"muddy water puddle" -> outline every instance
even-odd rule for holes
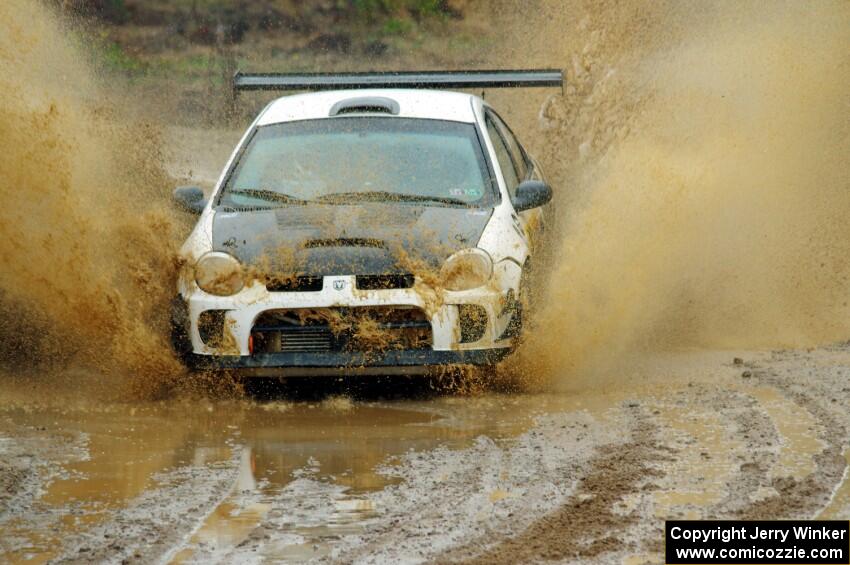
[[[827,445],[817,437],[820,430],[813,416],[809,411],[782,395],[776,389],[765,387],[755,387],[748,392],[758,400],[760,406],[769,416],[776,427],[781,439],[778,463],[771,472],[771,477],[791,476],[800,481],[816,469],[814,457],[823,451]]]
[[[275,529],[258,557],[279,562],[300,562],[332,554],[333,542],[341,536],[361,533],[382,510],[367,494],[401,482],[387,471],[409,452],[424,452],[440,447],[462,450],[482,435],[498,442],[508,441],[532,427],[536,418],[548,413],[585,410],[604,420],[607,411],[624,399],[619,395],[599,394],[588,397],[551,395],[487,396],[472,398],[444,397],[430,400],[371,405],[332,399],[316,405],[296,408],[272,403],[262,406],[264,412],[283,410],[283,418],[291,418],[291,429],[243,425],[239,480],[229,496],[196,530],[185,547],[174,556],[172,563],[201,562],[211,556],[222,558],[231,549],[262,533],[263,525]],[[315,499],[312,509],[295,508],[295,500]],[[489,494],[493,503],[510,494],[497,490]],[[287,500],[293,500],[292,508],[287,509]]]
[[[711,382],[697,371],[661,371],[664,381],[635,379],[609,386],[581,387],[561,393],[461,396],[410,393],[397,400],[329,396],[308,401],[276,396],[259,400],[174,400],[158,403],[55,401],[46,404],[0,392],[0,460],[31,464],[40,480],[30,494],[6,508],[0,491],[0,561],[37,562],[74,553],[97,536],[121,536],[152,511],[174,520],[176,533],[155,555],[165,563],[228,562],[228,556],[251,547],[258,558],[292,563],[335,554],[341,539],[369,535],[397,510],[393,501],[428,505],[428,496],[419,491],[435,476],[434,488],[464,485],[480,489],[481,513],[497,512],[499,505],[512,504],[524,487],[506,480],[510,474],[519,474],[533,451],[507,452],[538,433],[544,467],[565,453],[571,457],[575,436],[546,434],[574,426],[592,435],[597,446],[628,439],[634,416],[650,420],[670,455],[653,492],[636,491],[623,499],[623,510],[645,512],[656,519],[673,517],[706,518],[729,498],[729,487],[751,455],[735,418],[747,413],[764,415],[764,448],[775,458],[769,476],[803,478],[815,470],[814,457],[824,449],[820,426],[809,412],[773,388],[741,379],[736,367],[710,374]],[[487,456],[481,471],[472,472],[445,453],[477,453],[483,441],[500,449],[479,451]],[[848,501],[846,476],[822,517],[846,515]],[[475,486],[484,472],[494,468],[506,474]],[[149,546],[145,532],[136,547]],[[149,539],[162,539],[162,530]]]
[[[11,453],[32,462],[38,481],[31,495],[35,497],[32,507],[23,512],[13,506],[7,509],[9,518],[3,525],[5,542],[0,547],[10,560],[40,561],[57,555],[63,539],[74,532],[83,531],[109,519],[111,512],[158,484],[157,475],[175,467],[197,464],[199,456],[205,463],[225,461],[230,457],[230,449],[214,436],[215,429],[195,420],[199,425],[187,426],[185,416],[176,417],[174,408],[119,406],[65,407],[26,404],[20,407],[7,407],[0,415],[0,435],[12,445],[0,446],[3,460]],[[20,440],[22,430],[37,436],[37,444],[16,450],[15,442]],[[70,452],[64,448],[71,442],[76,448]]]
[[[735,466],[734,454],[742,448],[741,442],[730,433],[721,416],[715,412],[694,410],[694,406],[662,406],[657,407],[659,421],[671,431],[670,435],[676,437],[686,445],[668,473],[679,478],[675,489],[663,490],[655,495],[656,515],[660,518],[671,516],[676,509],[683,510],[685,519],[696,519],[700,517],[697,509],[717,502],[726,495],[725,482],[731,475]],[[699,468],[698,474],[692,471]]]
[[[276,558],[298,561],[318,555],[315,541],[356,531],[378,510],[364,495],[401,481],[385,471],[406,454],[439,448],[462,449],[483,435],[497,442],[507,441],[529,429],[537,417],[554,411],[585,410],[600,414],[623,398],[599,394],[588,398],[571,395],[488,395],[477,397],[441,397],[395,401],[355,401],[342,396],[311,402],[282,400],[238,401],[185,400],[143,404],[60,402],[39,405],[17,397],[0,411],[0,437],[14,443],[24,430],[37,436],[43,447],[31,456],[40,460],[40,483],[29,508],[12,509],[0,521],[7,534],[0,550],[6,560],[36,562],[62,555],[64,543],[114,519],[117,514],[134,506],[142,496],[160,488],[166,496],[176,470],[187,468],[229,468],[228,486],[218,504],[208,510],[196,509],[186,500],[185,512],[197,512],[196,525],[184,547],[169,557],[176,563],[197,560],[196,549],[223,550],[244,541],[268,516],[272,500],[315,498],[316,507],[300,515],[276,517],[277,523],[288,534],[274,537],[278,548],[268,548]],[[76,453],[70,456],[57,447],[72,441],[79,445]],[[7,449],[0,441],[0,453]]]

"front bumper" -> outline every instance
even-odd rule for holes
[[[324,278],[322,290],[307,292],[270,292],[260,283],[249,285],[236,295],[224,297],[207,294],[193,284],[180,289],[185,310],[188,361],[193,365],[213,368],[261,371],[273,368],[302,368],[314,373],[331,373],[337,370],[352,373],[380,369],[382,373],[403,372],[424,372],[427,367],[463,364],[481,365],[495,363],[511,353],[513,342],[507,331],[512,315],[509,304],[519,284],[521,270],[515,263],[504,261],[494,268],[494,284],[462,292],[444,291],[438,295],[431,289],[418,283],[412,288],[377,290],[359,290],[354,276],[329,276]],[[431,347],[427,349],[391,350],[384,352],[333,351],[309,352],[252,353],[249,343],[255,323],[265,311],[287,309],[329,309],[358,307],[415,307],[425,312],[431,327]],[[479,339],[467,343],[461,336],[460,305],[479,305],[487,314],[487,325]],[[224,313],[225,349],[211,346],[202,339],[198,324],[201,313],[215,309]]]
[[[350,375],[424,374],[436,366],[461,365],[490,365],[499,362],[512,352],[511,347],[485,350],[447,351],[423,350],[396,350],[379,353],[363,352],[278,353],[260,354],[249,356],[211,356],[191,355],[190,362],[195,369],[237,370],[241,373],[259,376],[267,375],[282,376]]]

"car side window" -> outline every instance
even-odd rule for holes
[[[524,180],[527,178],[530,167],[526,155],[518,141],[513,133],[499,115],[494,112],[490,112],[494,121],[495,121],[503,135],[508,147],[509,152],[513,160],[519,179]]]
[[[519,183],[519,177],[516,170],[507,145],[500,131],[489,114],[488,114],[485,119],[489,137],[492,141],[500,169],[502,173],[511,199],[515,197],[517,187]]]

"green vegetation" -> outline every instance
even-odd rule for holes
[[[128,55],[122,47],[117,42],[107,42],[102,44],[100,51],[103,65],[106,69],[113,71],[122,72],[128,74],[136,74],[146,71],[147,65],[138,58]]]
[[[54,0],[62,9],[115,24],[141,23],[135,20],[149,20],[152,13],[175,15],[182,14],[196,18],[218,20],[222,18],[247,18],[252,13],[257,14],[279,12],[302,15],[323,10],[307,2],[288,2],[284,0],[259,0],[246,4],[225,0]],[[453,13],[448,0],[336,0],[330,9],[339,16],[360,19],[379,24],[387,19],[401,21],[411,18],[417,20],[432,17],[441,17]]]
[[[383,24],[381,30],[383,34],[392,36],[397,35],[405,35],[411,32],[415,25],[409,20],[392,17],[386,20]]]
[[[437,16],[447,14],[449,10],[445,0],[339,0],[338,4],[342,8],[350,6],[360,15],[373,19],[383,16],[396,16],[407,13],[417,17]]]
[[[235,70],[269,69],[283,71],[376,70],[450,65],[456,56],[466,60],[484,44],[478,32],[465,29],[460,0],[324,0],[318,3],[296,0],[44,0],[66,14],[80,46],[89,54],[94,68],[113,86],[128,85],[150,92],[158,110],[165,106],[181,116],[214,120],[234,115],[234,99],[230,85]],[[244,94],[239,97],[238,111],[252,112],[266,98]]]

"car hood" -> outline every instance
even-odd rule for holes
[[[262,271],[313,276],[386,274],[411,272],[411,264],[437,269],[449,255],[461,249],[475,247],[492,214],[492,210],[403,204],[368,203],[355,205],[293,205],[266,211],[232,212],[216,212],[213,221],[213,250],[230,253],[245,264],[254,264]]]

